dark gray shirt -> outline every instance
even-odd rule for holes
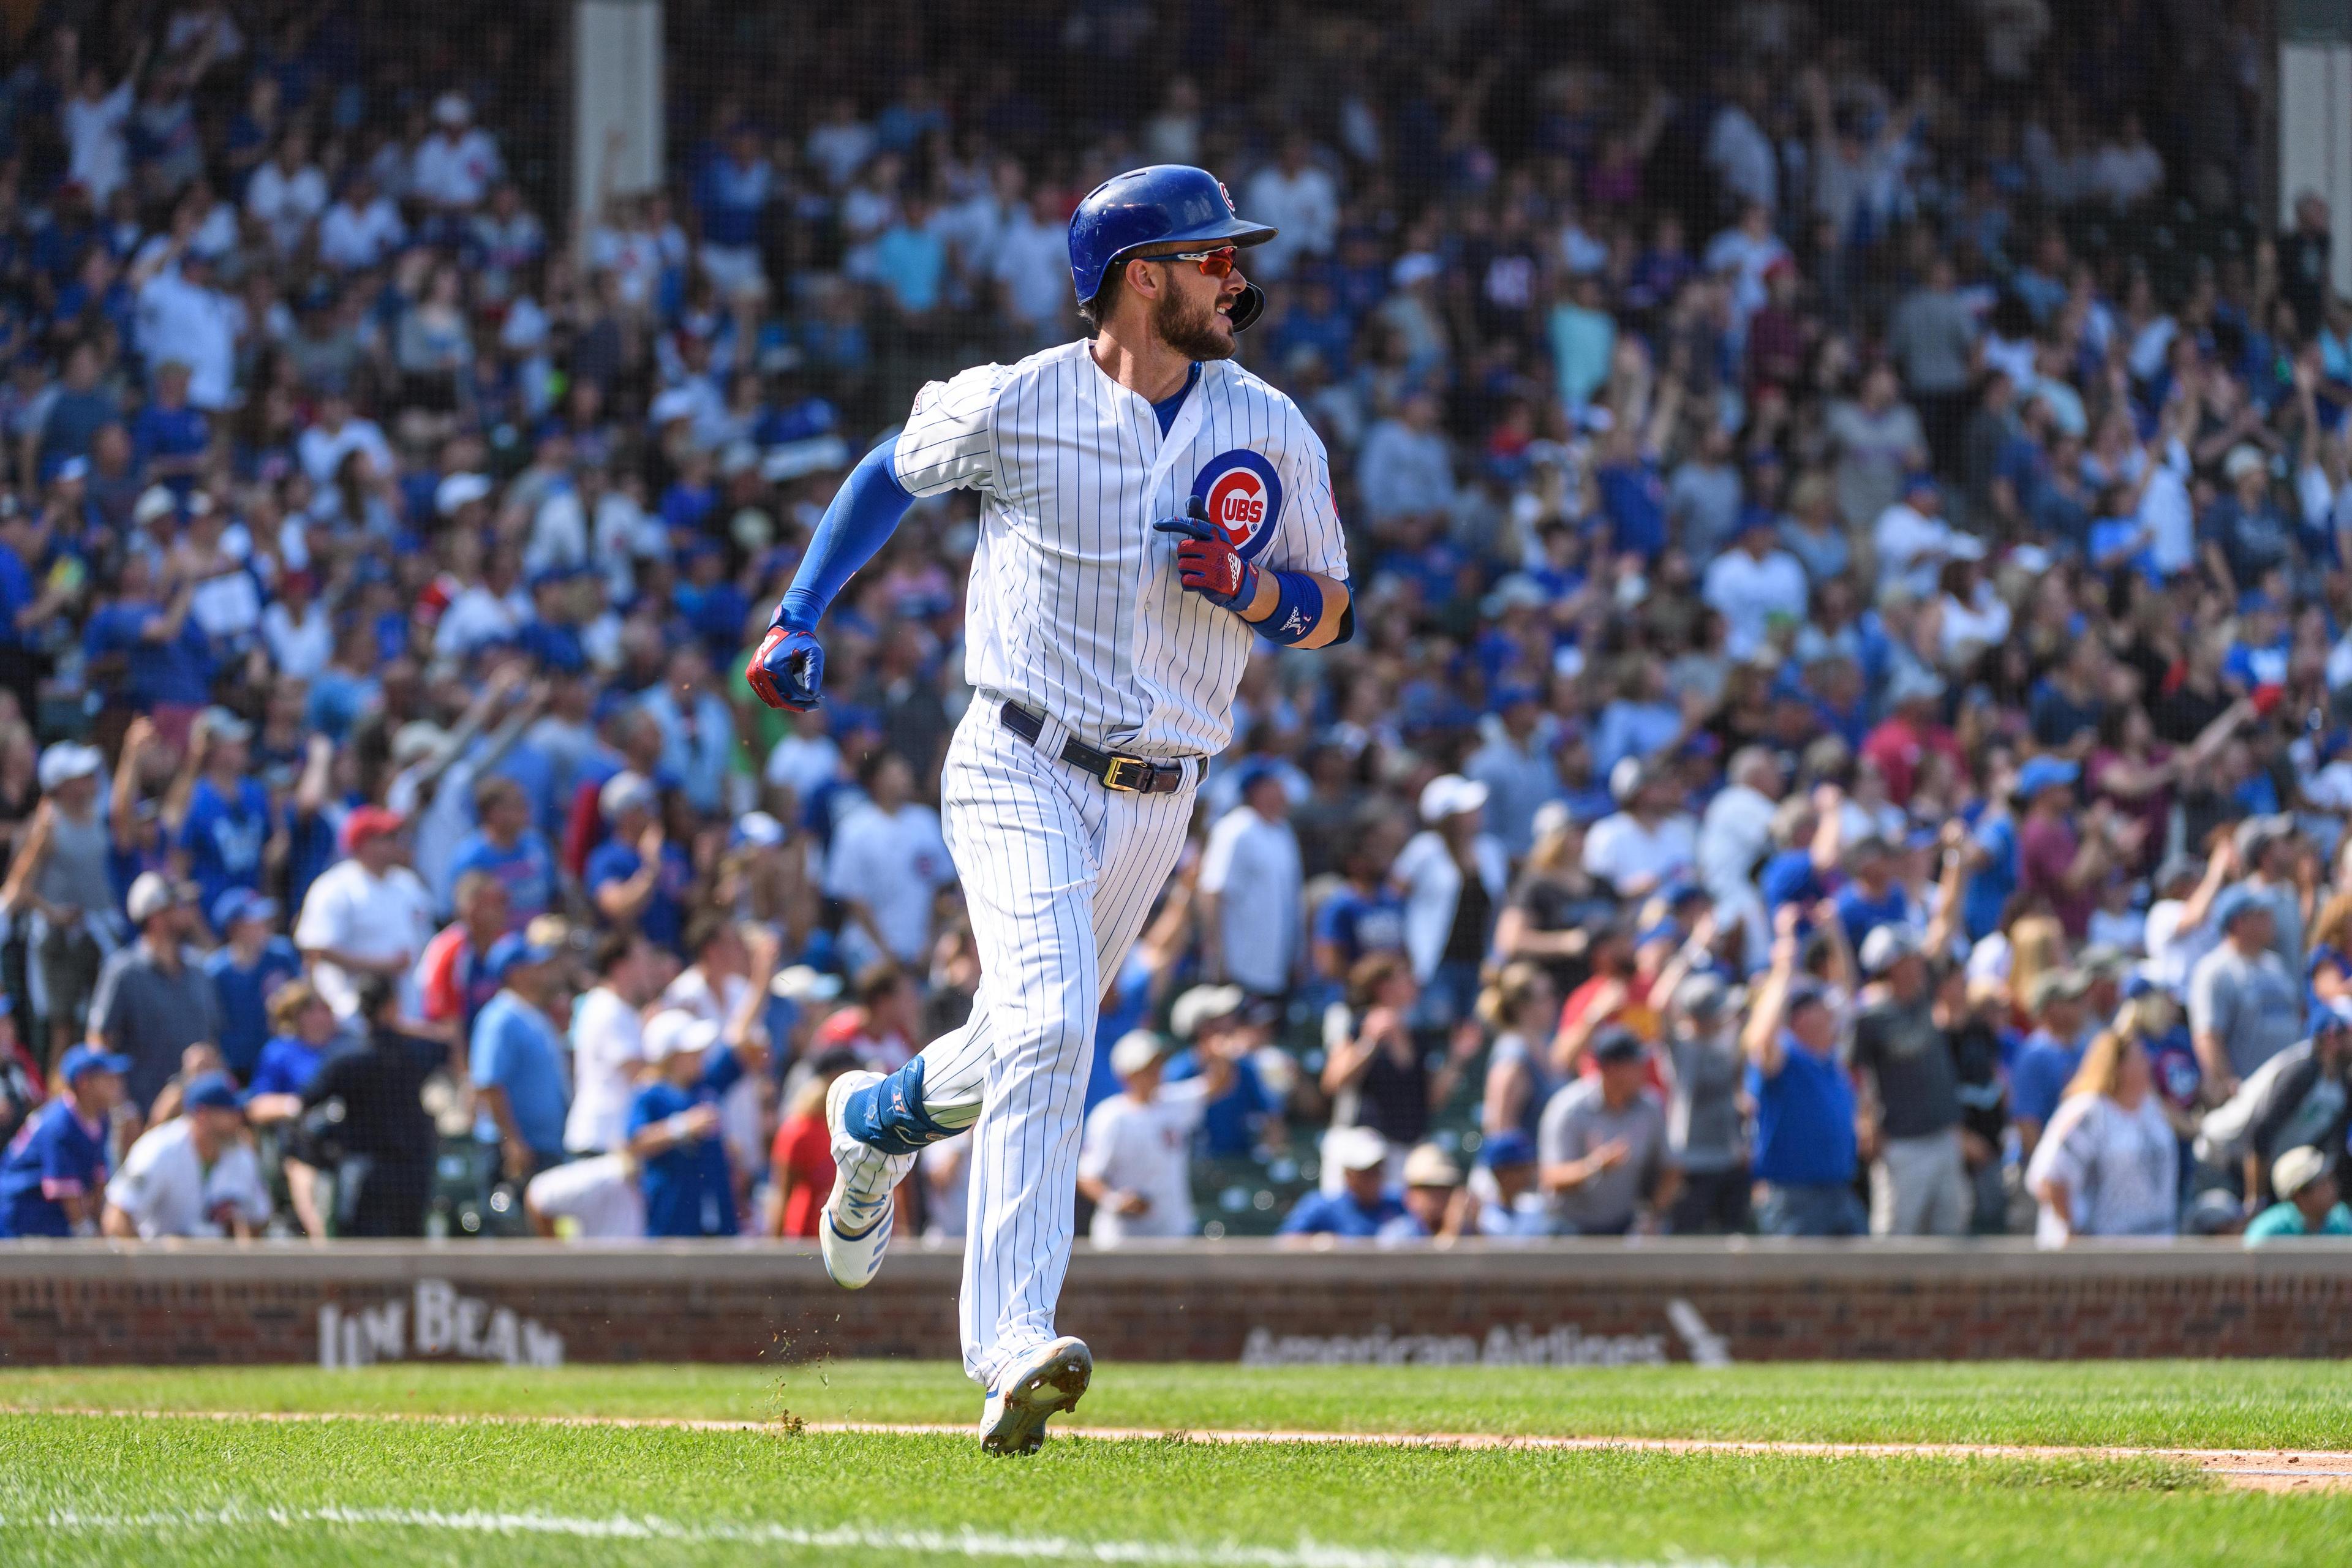
[[[222,1019],[216,991],[192,952],[184,949],[178,974],[169,976],[157,965],[142,942],[135,942],[110,956],[101,971],[91,1007],[90,1028],[110,1048],[131,1058],[128,1097],[143,1113],[168,1079],[179,1070],[181,1054],[187,1045],[219,1042]]]
[[[1678,1166],[1687,1172],[1713,1174],[1735,1168],[1747,1159],[1743,1122],[1738,1099],[1747,1066],[1735,1039],[1675,1038],[1671,1042],[1672,1091],[1668,1113],[1669,1147]]]
[[[1933,994],[1924,990],[1920,997],[1906,1005],[1885,997],[1864,1007],[1855,1019],[1852,1061],[1854,1068],[1874,1079],[1880,1106],[1882,1131],[1889,1138],[1915,1138],[1939,1132],[1958,1124],[1961,1115],[1956,1063],[1949,1037],[1933,1020]]]
[[[1666,1159],[1664,1113],[1655,1097],[1644,1089],[1622,1109],[1612,1112],[1604,1105],[1601,1081],[1596,1077],[1573,1082],[1555,1094],[1539,1121],[1538,1153],[1543,1165],[1580,1159],[1612,1140],[1623,1140],[1628,1158],[1570,1190],[1552,1194],[1549,1200],[1554,1218],[1570,1233],[1610,1234],[1624,1230],[1643,1197],[1655,1190]]]

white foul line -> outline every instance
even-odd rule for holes
[[[1654,1568],[1651,1564],[1397,1552],[1301,1542],[1295,1547],[1092,1540],[1067,1537],[1009,1535],[978,1531],[885,1531],[851,1527],[811,1529],[770,1522],[687,1524],[654,1516],[616,1515],[602,1518],[473,1510],[343,1508],[283,1509],[233,1505],[227,1508],[113,1514],[58,1510],[0,1513],[0,1529],[37,1529],[73,1532],[136,1532],[324,1526],[384,1527],[496,1535],[544,1535],[584,1539],[879,1552],[982,1560],[1047,1561],[1139,1565],[1142,1568],[1206,1568],[1229,1563],[1253,1568]],[[1678,1558],[1675,1568],[1726,1568],[1722,1563]]]

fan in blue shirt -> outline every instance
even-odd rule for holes
[[[509,894],[509,930],[519,930],[552,907],[557,894],[555,859],[543,837],[532,826],[533,812],[525,789],[509,777],[495,775],[480,779],[474,787],[474,799],[480,826],[459,840],[447,870],[450,885],[469,871],[481,871],[500,883]]]
[[[547,1013],[562,984],[558,950],[531,942],[520,931],[500,939],[485,957],[485,966],[502,987],[477,1016],[471,1035],[468,1065],[480,1107],[476,1137],[501,1147],[508,1176],[519,1181],[562,1158],[564,1127],[569,1106],[566,1044]]]
[[[110,1112],[122,1100],[130,1059],[88,1045],[69,1048],[58,1064],[66,1089],[27,1118],[0,1159],[0,1237],[66,1237],[79,1233],[95,1235],[99,1205],[108,1177],[106,1138]]]
[[[1400,1196],[1383,1186],[1387,1143],[1378,1132],[1359,1125],[1334,1129],[1324,1138],[1323,1159],[1343,1171],[1339,1193],[1313,1192],[1303,1196],[1279,1226],[1278,1235],[1319,1235],[1370,1239],[1408,1214]]]
[[[226,1068],[241,1081],[250,1084],[269,1035],[268,1003],[279,988],[302,973],[302,960],[290,942],[269,928],[278,910],[276,902],[246,889],[231,889],[215,901],[210,911],[214,927],[225,944],[205,958],[204,966],[220,999],[223,1021],[219,1044]]]
[[[194,783],[177,840],[208,910],[233,889],[256,889],[271,823],[270,803],[264,785],[247,774],[249,727],[223,710],[206,713],[199,731],[205,771]]]
[[[740,1234],[731,1173],[719,1123],[719,1100],[743,1075],[745,1067],[739,1051],[721,1049],[721,1026],[674,1010],[657,1015],[645,1029],[644,1049],[660,1076],[639,1090],[631,1106],[627,1124],[630,1152],[640,1160],[647,1237],[721,1237]]]

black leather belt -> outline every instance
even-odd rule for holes
[[[1102,752],[1071,737],[1066,740],[1059,754],[1061,759],[1083,770],[1108,788],[1124,793],[1157,794],[1176,792],[1185,786],[1188,768],[1183,761],[1160,762]],[[1043,717],[1009,700],[1000,706],[1000,721],[1005,729],[1034,746],[1043,733]]]

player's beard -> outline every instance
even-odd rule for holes
[[[1237,343],[1229,327],[1221,332],[1218,326],[1217,299],[1213,295],[1196,308],[1188,306],[1181,290],[1169,289],[1151,303],[1150,325],[1154,332],[1171,348],[1192,361],[1202,362],[1228,359],[1235,353]]]

